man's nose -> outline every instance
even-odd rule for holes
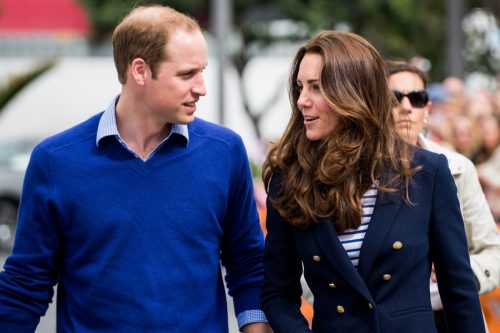
[[[192,91],[196,94],[201,96],[205,96],[206,94],[206,88],[205,83],[203,77],[200,77],[195,84],[192,89]]]

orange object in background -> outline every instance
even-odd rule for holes
[[[481,305],[484,313],[488,328],[489,333],[500,333],[500,287],[495,290],[491,292],[484,295],[480,296]],[[500,226],[498,223],[497,227],[500,231]]]
[[[266,221],[267,212],[266,207],[260,206],[258,204],[258,213],[261,227],[265,235],[267,234]]]
[[[303,298],[302,297],[302,302],[300,310],[301,310],[301,312],[304,316],[308,322],[310,328],[312,325],[312,320],[314,312],[313,309],[312,304],[311,304]]]
[[[500,288],[497,289],[490,293],[484,295],[480,297],[482,307],[486,320],[489,332],[490,333],[500,333]]]

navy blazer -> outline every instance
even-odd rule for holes
[[[429,283],[432,261],[434,263],[445,314],[450,332],[457,333],[485,332],[477,288],[470,265],[464,228],[454,182],[445,157],[417,148],[414,163],[423,167],[413,176],[409,194],[412,204],[407,204],[400,193],[388,193],[379,191],[370,224],[361,249],[358,270],[353,266],[339,240],[333,224],[329,221],[320,221],[305,229],[296,228],[283,219],[268,200],[267,233],[264,259],[265,277],[262,299],[262,307],[275,333],[288,333],[311,332],[306,321],[299,311],[301,291],[300,280],[303,270],[305,278],[314,296],[314,315],[312,328],[315,333],[415,333],[436,332],[430,300]],[[276,195],[279,184],[278,177],[272,177],[269,196]]]

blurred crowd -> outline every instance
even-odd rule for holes
[[[464,80],[454,77],[449,77],[442,82],[431,85],[428,90],[432,103],[431,112],[426,135],[433,140],[466,156],[476,165],[480,181],[496,221],[500,224],[500,84],[496,84],[497,89],[479,89],[471,90],[465,88]]]

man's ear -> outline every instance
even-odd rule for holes
[[[129,73],[135,83],[139,85],[144,85],[145,81],[150,75],[150,71],[149,67],[145,61],[141,58],[136,58],[134,59],[133,59],[129,66]]]

